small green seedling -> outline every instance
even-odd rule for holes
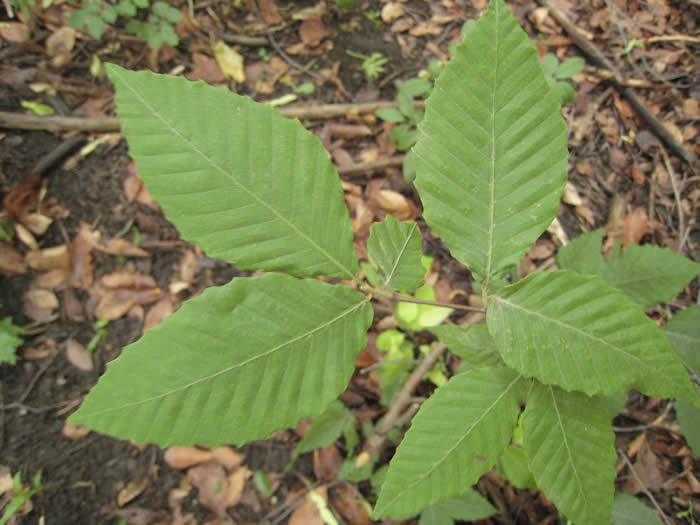
[[[579,57],[570,58],[561,63],[554,54],[549,53],[543,56],[541,62],[545,72],[547,81],[554,89],[560,98],[562,105],[572,103],[575,94],[573,86],[566,80],[582,72],[585,62],[583,58]]]
[[[35,495],[44,489],[41,483],[41,472],[37,472],[32,481],[32,488],[25,488],[22,484],[21,470],[13,478],[13,488],[15,495],[5,508],[0,519],[0,525],[6,525],[13,516]]]
[[[655,397],[675,397],[700,407],[700,399],[690,379],[681,345],[698,346],[690,334],[700,325],[697,306],[676,314],[665,331],[647,316],[640,304],[667,302],[700,271],[700,264],[675,258],[661,294],[648,275],[628,275],[638,286],[615,280],[629,252],[601,264],[584,252],[595,271],[583,267],[535,272],[513,283],[503,278],[556,218],[568,174],[567,130],[561,115],[561,103],[538,60],[537,51],[503,0],[492,0],[436,81],[417,131],[415,185],[422,201],[424,221],[449,249],[452,256],[468,268],[482,296],[487,324],[462,328],[452,325],[429,327],[450,350],[468,363],[424,401],[388,465],[372,516],[405,519],[458,497],[501,461],[514,437],[520,441],[535,485],[575,524],[609,525],[612,519],[617,459],[611,420],[619,413],[631,388]],[[372,226],[367,247],[370,271],[366,282],[357,257],[352,226],[337,173],[318,138],[270,107],[204,83],[106,65],[107,73],[116,86],[116,102],[122,127],[142,179],[184,238],[197,243],[209,255],[256,273],[204,291],[128,348],[113,362],[70,421],[125,439],[168,445],[247,443],[324,413],[346,389],[373,322],[372,298],[383,296],[406,302],[424,283],[419,225],[390,218]],[[374,458],[362,468],[343,472],[347,479],[373,479]],[[650,295],[635,295],[631,289],[647,287]],[[475,339],[489,343],[473,350]]]
[[[182,18],[182,12],[162,1],[157,1],[153,4],[146,20],[141,20],[137,18],[138,9],[149,9],[150,0],[123,0],[108,2],[103,2],[96,0],[87,0],[82,3],[81,8],[73,11],[68,21],[70,27],[79,30],[85,29],[89,35],[96,39],[101,39],[104,32],[105,24],[114,25],[121,16],[127,19],[126,31],[145,40],[150,47],[155,49],[160,47],[164,44],[175,46],[179,43],[179,39],[174,29],[174,25]]]
[[[26,335],[26,331],[22,328],[14,324],[10,316],[0,320],[0,364],[5,363],[16,364],[16,350],[23,342],[22,336]]]
[[[390,61],[381,52],[375,52],[368,56],[347,49],[346,52],[349,56],[363,60],[363,61],[360,67],[367,79],[376,79],[385,72],[384,66]]]

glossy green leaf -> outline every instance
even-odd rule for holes
[[[453,256],[465,264],[487,288],[493,275],[507,265],[518,261],[555,218],[567,175],[567,133],[559,109],[559,99],[547,83],[537,57],[537,51],[503,0],[492,0],[486,12],[468,33],[453,59],[446,65],[426,103],[425,117],[419,126],[419,140],[414,148],[417,170],[415,184],[421,196],[426,221],[447,244]]]
[[[407,119],[398,109],[394,108],[384,108],[376,111],[376,115],[384,121],[396,123],[403,122]]]
[[[498,366],[504,364],[495,343],[485,324],[476,324],[465,329],[455,325],[441,325],[430,328],[431,332],[435,334],[447,347],[450,351],[463,359],[463,363],[468,363],[469,367]]]
[[[429,507],[422,512],[419,520],[418,525],[453,525],[455,520],[472,521],[484,519],[498,512],[488,501],[475,490],[470,489],[463,494],[444,503]]]
[[[104,433],[141,442],[154,442],[162,446],[204,443],[214,446],[224,443],[241,444],[248,441],[267,438],[273,431],[294,426],[301,418],[319,416],[346,387],[353,372],[356,357],[366,344],[366,332],[372,320],[373,310],[364,295],[346,286],[326,284],[315,280],[301,280],[278,274],[268,274],[261,277],[235,279],[227,285],[208,289],[201,295],[185,303],[181,309],[124,350],[121,356],[108,365],[106,373],[70,420]]]
[[[682,291],[689,281],[700,272],[700,264],[671,250],[652,245],[644,245],[630,244],[621,254],[619,242],[613,249],[609,261],[605,261],[601,254],[602,230],[598,229],[575,239],[568,245],[560,249],[557,255],[557,261],[560,268],[574,270],[580,273],[600,275],[611,285],[619,289],[632,301],[645,308],[668,302]]]
[[[638,306],[629,302],[621,292],[611,287],[600,277],[583,275],[569,271],[536,272],[489,297],[487,324],[505,362],[527,377],[535,377],[544,383],[558,385],[567,390],[580,390],[590,395],[600,393],[608,395],[628,390],[632,385],[650,395],[662,397],[677,396],[694,399],[695,394],[682,363],[661,331]]]
[[[367,245],[369,259],[377,269],[377,275],[382,286],[393,290],[407,292],[415,290],[423,284],[425,272],[421,264],[421,251],[422,245],[420,229],[414,221],[401,222],[388,214],[386,218],[382,223],[375,223],[371,228],[370,235]]]
[[[523,432],[524,446],[529,462],[529,466],[538,486],[568,519],[581,524],[609,524],[614,492],[616,454],[614,447],[614,436],[606,402],[598,397],[591,398],[580,392],[568,392],[556,387],[535,382],[528,396],[523,417]]]
[[[700,375],[700,308],[696,306],[691,306],[686,309],[677,312],[671,320],[663,326],[663,331],[670,341],[673,347],[680,356],[686,367],[695,373]]]
[[[619,493],[615,495],[612,513],[612,525],[660,525],[663,523],[656,513],[637,498],[625,493]]]
[[[514,370],[503,367],[490,367],[470,370],[452,377],[446,385],[437,389],[421,407],[392,460],[374,512],[376,517],[390,515],[396,519],[403,519],[416,514],[423,508],[447,501],[459,494],[476,482],[481,475],[493,467],[508,444],[520,412],[520,402],[524,382]]]
[[[130,72],[114,65],[107,65],[107,70],[116,87],[116,101],[123,132],[129,144],[129,149],[149,190],[184,238],[199,244],[209,256],[227,260],[242,269],[283,271],[297,276],[316,275],[352,279],[359,271],[353,244],[353,234],[338,175],[319,140],[296,121],[284,118],[274,109],[237,95],[224,88],[214,88],[202,82],[189,82],[181,78],[144,72]]]

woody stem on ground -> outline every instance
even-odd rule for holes
[[[398,294],[394,294],[393,299],[398,302],[403,302],[427,305],[449,308],[459,310],[475,312],[485,312],[484,308],[451,303],[446,303],[435,301],[425,300],[402,296]]]

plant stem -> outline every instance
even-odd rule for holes
[[[397,302],[403,302],[436,306],[450,308],[459,310],[479,312],[485,312],[485,309],[479,307],[475,307],[457,304],[449,303],[445,303],[434,301],[424,300],[413,298],[401,296],[397,294],[394,294],[393,297]]]

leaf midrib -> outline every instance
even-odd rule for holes
[[[390,286],[391,281],[398,268],[401,259],[405,253],[408,245],[418,225],[414,222],[409,233],[404,241],[404,243],[397,255],[396,259],[392,268],[390,272],[387,276],[385,280],[385,286]],[[398,226],[400,232],[400,222]]]
[[[148,103],[132,85],[121,74],[115,67],[112,72],[129,90],[137,100],[150,110],[151,114],[156,118],[163,123],[165,127],[178,137],[211,166],[226,177],[236,186],[269,211],[303,239],[310,244],[322,254],[333,264],[353,280],[360,280],[354,273],[317,243],[271,205],[233,177],[230,173],[211,159],[199,148],[193,142],[183,135],[152,106]]]
[[[125,409],[130,407],[142,405],[156,400],[164,398],[187,389],[198,384],[211,380],[221,375],[242,367],[247,365],[255,361],[269,356],[275,353],[328,327],[344,318],[363,306],[370,301],[370,297],[364,297],[363,300],[342,312],[334,318],[310,330],[272,348],[262,353],[253,356],[243,361],[224,368],[214,373],[200,378],[183,385],[173,388],[166,392],[130,403],[124,404],[99,411],[82,414],[84,417],[97,416],[107,413]]]

